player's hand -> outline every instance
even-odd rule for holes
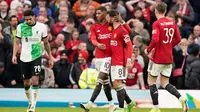
[[[97,46],[99,49],[105,50],[106,49],[106,45],[104,44],[98,43]]]
[[[17,64],[17,57],[15,56],[12,57],[12,62],[13,64]]]
[[[16,80],[12,80],[11,83],[11,85],[16,85],[16,83],[17,85]]]
[[[78,89],[78,85],[76,83],[74,86],[73,84],[73,89]]]
[[[54,62],[53,63],[53,58],[50,58],[49,61],[49,68],[53,68]]]
[[[144,51],[145,55],[148,55],[149,54],[146,48]]]
[[[127,64],[126,65],[127,69],[131,69],[133,65],[131,60],[127,60]]]

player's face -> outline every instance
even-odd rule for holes
[[[101,22],[105,19],[106,15],[106,12],[100,11],[102,10],[97,10],[96,13],[96,17],[99,22]]]
[[[33,16],[25,16],[25,21],[29,26],[30,24],[30,26],[35,24],[35,17]]]

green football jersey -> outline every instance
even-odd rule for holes
[[[47,37],[47,28],[43,23],[35,22],[37,23],[33,26],[31,26],[27,25],[24,21],[24,23],[22,23],[17,26],[17,30],[16,37],[21,38],[22,49],[21,51],[20,60],[24,62],[30,62],[38,58],[42,55],[42,38]]]

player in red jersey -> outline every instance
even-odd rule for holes
[[[164,88],[170,93],[178,98],[184,109],[184,112],[188,112],[187,102],[186,104],[187,99],[181,96],[181,95],[174,86],[169,83],[169,78],[171,74],[172,68],[173,59],[172,52],[173,47],[177,45],[180,41],[181,39],[178,28],[177,29],[176,23],[172,20],[166,17],[165,18],[166,9],[167,11],[167,6],[164,2],[157,5],[155,11],[156,16],[158,20],[155,22],[153,24],[152,39],[150,45],[145,50],[145,54],[147,55],[154,49],[153,54],[152,52],[148,70],[149,74],[148,81],[151,95],[154,107],[150,112],[160,112],[160,110],[158,106],[158,91],[156,87],[156,81],[158,76],[160,75],[160,79],[161,85]]]
[[[99,94],[103,85],[105,93],[110,105],[109,112],[113,112],[115,108],[111,93],[111,89],[109,75],[108,75],[110,71],[111,59],[110,41],[112,33],[112,26],[109,26],[108,22],[106,20],[107,11],[105,7],[99,7],[96,11],[96,16],[98,21],[97,23],[92,25],[90,29],[90,34],[89,36],[93,45],[96,47],[95,52],[96,61],[95,62],[95,66],[100,73],[99,74],[99,75],[96,87],[93,92],[92,96],[90,100],[87,104],[83,104],[79,105],[87,112],[88,110],[89,112],[90,106],[91,108],[95,100]]]
[[[113,10],[108,13],[107,20],[110,24],[112,24],[114,29],[113,30],[111,39],[110,43],[111,47],[112,58],[111,65],[111,76],[113,87],[117,92],[117,96],[119,104],[119,108],[118,108],[113,112],[123,112],[127,111],[124,108],[124,99],[129,104],[128,107],[128,112],[130,112],[129,105],[134,105],[131,100],[127,94],[125,89],[123,87],[122,81],[126,79],[127,75],[127,68],[131,68],[132,66],[131,58],[132,54],[132,44],[130,39],[129,34],[125,28],[121,24],[120,16],[119,12]],[[126,45],[126,46],[124,49],[124,45]]]

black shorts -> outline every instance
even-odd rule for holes
[[[38,58],[33,61],[29,62],[22,62],[21,60],[21,68],[22,78],[25,79],[29,79],[33,77],[31,76],[40,76],[41,70],[41,57]]]

